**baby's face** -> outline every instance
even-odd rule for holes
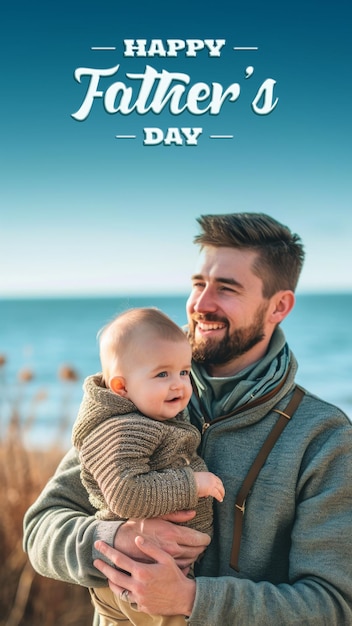
[[[191,348],[187,341],[173,341],[153,337],[144,337],[128,360],[128,367],[125,374],[127,396],[143,414],[160,421],[171,419],[186,407],[192,394],[192,389],[190,380],[191,358]]]

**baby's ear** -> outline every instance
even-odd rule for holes
[[[109,384],[110,389],[115,393],[121,396],[125,397],[127,394],[126,386],[126,382],[124,378],[120,376],[115,376],[110,379]]]

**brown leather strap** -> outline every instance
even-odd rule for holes
[[[239,557],[243,520],[247,496],[270,452],[304,396],[304,390],[300,387],[297,384],[294,393],[289,403],[284,411],[273,409],[280,417],[269,434],[252,465],[237,495],[235,506],[234,529],[233,541],[231,555],[230,566],[237,571],[239,571],[238,561]]]

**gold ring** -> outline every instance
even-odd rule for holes
[[[120,599],[124,601],[129,602],[129,591],[126,589],[120,593]]]

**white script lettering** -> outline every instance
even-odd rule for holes
[[[99,89],[100,78],[110,77],[118,73],[120,64],[108,69],[77,68],[74,75],[75,79],[80,83],[83,76],[90,77],[88,88],[82,105],[72,116],[75,120],[82,121],[88,117],[95,99],[102,98],[105,110],[110,114],[119,113],[127,115],[133,112],[143,115],[151,111],[159,115],[168,103],[172,115],[178,115],[186,111],[195,115],[201,115],[208,112],[212,115],[218,115],[226,99],[233,103],[240,97],[240,87],[239,83],[233,83],[226,89],[219,83],[214,82],[210,85],[202,82],[196,83],[187,89],[190,82],[190,76],[184,73],[170,72],[163,70],[159,72],[152,67],[147,65],[144,74],[137,74],[127,73],[126,77],[132,81],[141,81],[135,97],[134,86],[127,86],[123,81],[118,81],[110,85],[105,92]],[[198,106],[201,102],[205,103],[203,107]]]
[[[276,106],[278,102],[278,97],[273,102],[273,94],[274,88],[276,81],[272,79],[266,79],[258,91],[256,96],[252,103],[252,108],[255,113],[259,115],[266,115],[272,112]],[[261,99],[263,103],[262,107],[257,106],[259,103]]]

